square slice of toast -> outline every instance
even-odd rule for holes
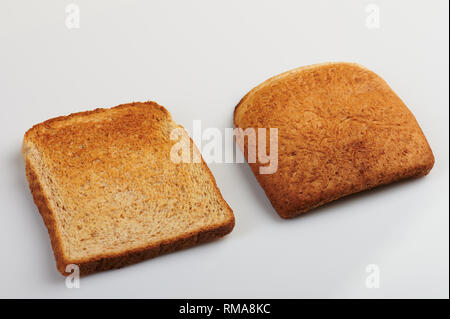
[[[261,174],[259,168],[266,165],[257,160],[249,165],[278,214],[284,218],[291,218],[326,203],[347,195],[407,178],[426,175],[433,167],[434,157],[429,145],[414,116],[383,79],[364,67],[353,63],[327,63],[295,69],[271,78],[253,89],[242,99],[235,109],[234,120],[236,127],[244,129],[251,128],[278,128],[278,170],[272,174]],[[245,155],[248,160],[248,143],[246,138],[244,145]]]
[[[26,173],[34,200],[48,229],[58,270],[66,276],[66,267],[71,264],[78,264],[81,275],[124,266],[165,253],[188,247],[226,235],[234,228],[234,214],[223,198],[209,169],[203,160],[197,163],[176,162],[171,159],[171,148],[180,141],[171,139],[171,132],[177,128],[188,142],[191,151],[198,152],[185,130],[175,123],[166,109],[154,102],[123,104],[110,109],[101,109],[55,118],[34,126],[25,134],[22,151],[26,166]]]

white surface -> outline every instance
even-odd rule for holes
[[[82,1],[72,1],[80,7],[80,29],[66,29],[66,1],[13,1],[0,3],[0,53],[1,157],[0,272],[0,297],[214,297],[285,297],[289,298],[340,297],[449,297],[449,124],[448,1],[151,1]],[[298,66],[327,61],[352,61],[361,63],[384,77],[415,114],[437,157],[435,167],[427,177],[382,188],[341,200],[293,220],[282,220],[277,216],[246,164],[210,164],[221,191],[236,215],[236,227],[229,236],[215,242],[164,256],[129,267],[82,278],[80,289],[67,289],[63,278],[56,270],[47,231],[32,200],[25,177],[20,148],[24,132],[33,125],[49,118],[98,107],[107,107],[133,101],[154,100],[168,108],[177,122],[190,129],[193,119],[201,119],[203,127],[231,128],[233,108],[247,91],[269,77]],[[365,285],[367,264],[377,264],[380,269],[381,288],[368,290]],[[380,7],[380,29],[368,29],[365,24],[369,2]]]

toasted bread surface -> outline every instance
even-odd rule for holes
[[[170,157],[171,147],[179,141],[170,139],[172,130],[182,128],[174,122],[166,109],[154,102],[123,104],[110,109],[98,109],[57,118],[36,125],[25,134],[22,151],[26,164],[26,172],[34,200],[48,229],[58,269],[63,275],[67,275],[66,265],[77,264],[82,275],[123,266],[223,236],[231,231],[234,225],[234,214],[222,196],[209,169],[202,159],[200,163],[174,163]],[[182,133],[189,142],[191,151],[198,152],[183,128]]]
[[[405,178],[426,175],[434,165],[434,157],[430,147],[414,116],[382,78],[366,68],[354,63],[327,63],[298,68],[276,76],[264,82],[249,92],[235,108],[234,117],[235,126],[243,129],[252,128],[278,128],[278,170],[273,174],[260,174],[259,168],[263,163],[248,163],[276,211],[282,218],[290,218],[341,197],[377,186],[394,182]],[[245,140],[245,155],[247,158],[248,146]]]

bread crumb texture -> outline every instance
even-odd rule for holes
[[[67,264],[78,264],[82,275],[106,269],[117,268],[165,253],[187,247],[222,236],[230,232],[234,225],[233,212],[223,198],[206,163],[173,163],[170,159],[170,149],[178,141],[169,139],[171,131],[179,127],[164,108],[153,102],[120,105],[110,109],[98,109],[57,118],[36,125],[25,134],[22,150],[31,191],[49,232],[58,269],[64,276]]]
[[[249,92],[240,102],[235,110],[234,119],[236,127],[247,128],[278,128],[278,171],[271,175],[260,175],[258,169],[261,163],[249,163],[250,167],[279,215],[284,218],[290,218],[341,197],[377,186],[390,183],[406,178],[426,175],[434,165],[434,156],[426,139],[414,116],[384,80],[371,71],[357,64],[351,63],[327,63],[298,68],[271,78]]]

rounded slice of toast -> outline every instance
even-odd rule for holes
[[[249,164],[276,211],[282,218],[290,218],[341,197],[377,186],[394,182],[406,178],[426,175],[433,167],[434,157],[429,145],[414,116],[383,79],[364,67],[353,63],[327,63],[298,68],[271,78],[253,89],[242,99],[235,109],[234,121],[237,128],[278,128],[278,170],[272,174],[261,174],[259,168],[267,165],[258,161]],[[248,159],[248,143],[245,139],[245,155]]]

